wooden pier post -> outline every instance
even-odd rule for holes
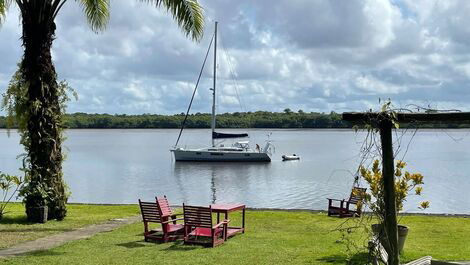
[[[379,125],[381,139],[382,155],[382,168],[384,191],[385,212],[384,221],[386,236],[388,240],[387,252],[389,253],[388,258],[388,265],[399,265],[398,237],[397,224],[397,219],[395,187],[394,166],[394,161],[392,137],[392,122],[388,119],[383,119]]]

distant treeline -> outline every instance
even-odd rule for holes
[[[316,113],[292,112],[287,110],[281,113],[261,111],[253,112],[244,112],[226,113],[217,115],[217,127],[220,128],[345,128],[350,127],[349,123],[341,120],[341,115],[333,112],[329,114]],[[174,115],[154,115],[150,114],[134,115],[117,115],[74,113],[66,116],[66,126],[69,128],[180,128],[185,116],[183,113]],[[187,128],[211,128],[211,115],[207,113],[196,113],[188,116],[185,126]]]
[[[282,113],[262,111],[226,113],[217,115],[217,127],[220,128],[346,128],[351,127],[349,123],[341,120],[341,115],[333,112],[328,114],[320,113],[307,113],[302,111],[294,112],[287,109]],[[115,115],[105,114],[72,113],[74,114],[66,114],[65,121],[66,128],[180,128],[185,117],[184,113],[172,115],[143,114],[139,115],[113,114]],[[211,115],[207,113],[195,113],[188,116],[185,127],[188,128],[210,128],[211,124]],[[6,128],[6,123],[4,117],[0,117],[0,128]]]
[[[352,124],[342,120],[341,114],[333,112],[328,113],[304,112],[300,109],[297,113],[287,109],[282,112],[271,112],[263,111],[226,113],[217,115],[217,127],[220,128],[351,128]],[[116,114],[112,115],[108,114],[98,114],[75,113],[71,114],[66,114],[65,125],[68,128],[174,128],[180,128],[185,116],[184,113],[172,115],[164,115],[146,114],[136,115]],[[188,116],[185,127],[188,128],[210,128],[211,124],[211,115],[207,113],[196,113]],[[426,125],[421,124],[419,128],[466,128],[470,127],[468,124],[455,125],[450,124]],[[0,128],[6,128],[6,118],[0,116]]]

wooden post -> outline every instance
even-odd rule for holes
[[[388,258],[388,265],[399,265],[398,241],[397,222],[395,191],[394,161],[392,138],[392,122],[388,119],[384,119],[379,123],[382,149],[382,168],[384,191],[385,214],[384,218],[385,231],[389,244],[385,247],[389,248],[387,252],[389,253]]]

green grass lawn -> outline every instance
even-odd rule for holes
[[[141,223],[125,226],[112,232],[99,234],[89,239],[72,242],[57,248],[7,260],[1,264],[197,264],[347,264],[346,244],[341,240],[341,233],[335,230],[345,219],[330,218],[321,213],[274,211],[247,211],[247,233],[230,238],[225,244],[215,248],[207,248],[191,245],[184,245],[180,242],[161,244],[144,242],[142,234],[143,228]],[[470,260],[470,219],[466,218],[427,216],[407,216],[402,218],[400,223],[408,225],[410,230],[402,259],[406,261],[430,254],[437,260]],[[365,264],[367,259],[365,250],[353,253],[352,258],[355,264]],[[137,213],[138,206],[112,206],[119,212]],[[354,239],[359,243],[366,243],[367,237],[357,234]],[[239,222],[238,214],[231,214],[230,218],[235,224]],[[91,215],[95,212],[102,214],[102,210],[91,211],[86,214]],[[58,222],[51,222],[50,227],[56,227]],[[70,211],[72,219],[73,208],[81,206],[71,206]],[[78,207],[75,214],[80,214]],[[65,224],[60,226],[69,228]]]
[[[27,222],[24,207],[21,203],[12,203],[7,206],[7,212],[0,222],[0,249],[4,248],[26,241],[35,239],[49,235],[69,231],[81,227],[106,221],[109,219],[136,215],[140,213],[138,209],[135,205],[125,206],[78,205],[69,204],[67,217],[62,221],[49,221],[45,224],[32,224]]]

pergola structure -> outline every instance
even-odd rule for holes
[[[470,112],[440,113],[396,113],[392,117],[391,112],[362,112],[360,113],[352,112],[342,114],[343,120],[355,123],[369,124],[379,129],[381,141],[382,153],[382,169],[384,190],[385,216],[385,229],[388,236],[390,251],[388,258],[388,265],[399,265],[398,241],[397,224],[397,215],[394,182],[394,160],[392,136],[392,130],[394,126],[393,122],[404,123],[451,123],[470,123]]]

